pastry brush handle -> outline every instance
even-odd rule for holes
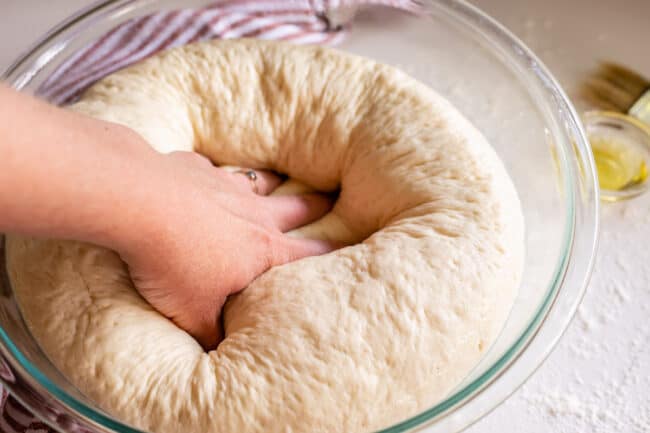
[[[629,110],[629,114],[637,118],[643,122],[650,128],[650,88],[645,91],[645,92],[635,103]]]

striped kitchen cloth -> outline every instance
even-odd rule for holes
[[[183,9],[158,13],[130,20],[113,29],[73,55],[52,74],[36,93],[53,103],[62,104],[74,101],[83,90],[99,79],[115,71],[152,55],[161,50],[194,42],[218,38],[225,39],[242,37],[290,41],[297,44],[320,44],[335,45],[344,38],[357,7],[368,5],[381,5],[419,13],[421,8],[417,0],[226,0],[198,9]]]
[[[290,41],[297,44],[321,44],[334,45],[341,42],[350,28],[350,24],[358,7],[373,5],[395,8],[416,14],[424,13],[419,0],[223,0],[198,9],[182,9],[155,13],[126,21],[75,53],[59,66],[37,91],[37,95],[53,103],[60,105],[74,102],[86,88],[106,75],[150,56],[161,50],[194,42],[219,38],[225,39],[242,37]],[[0,386],[0,431],[7,433],[49,433],[54,431],[26,409]],[[3,376],[5,381],[13,375]]]

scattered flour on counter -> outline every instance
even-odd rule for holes
[[[600,246],[594,272],[585,297],[569,329],[554,352],[536,374],[500,408],[466,432],[479,433],[505,430],[532,433],[650,433],[650,324],[650,251],[645,240],[650,237],[650,194],[628,203],[603,206]]]
[[[616,417],[606,409],[597,404],[584,401],[575,395],[558,392],[551,392],[528,400],[531,404],[541,406],[553,417],[564,417],[568,416],[584,422],[588,422],[593,425],[605,421],[615,421]]]
[[[579,311],[560,343],[537,373],[518,391],[502,405],[465,433],[650,433],[650,247],[650,193],[625,203],[603,204],[599,252],[593,276]],[[650,65],[647,57],[640,59],[632,43],[622,47],[619,41],[626,36],[631,40],[638,27],[630,25],[650,9],[650,1],[638,1],[633,13],[631,8],[612,8],[613,1],[594,2],[589,0],[576,0],[560,4],[553,2],[491,0],[473,2],[499,19],[539,56],[560,82],[579,110],[585,107],[577,97],[585,75],[598,60],[610,58],[628,64]],[[589,9],[589,16],[576,21],[575,17]]]

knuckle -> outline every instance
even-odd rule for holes
[[[281,249],[278,241],[278,237],[269,230],[259,230],[256,235],[256,242],[261,251],[261,255],[263,260],[264,270],[268,269],[274,265],[280,258]]]

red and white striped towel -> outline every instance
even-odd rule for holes
[[[380,5],[417,13],[422,12],[419,0],[223,0],[199,9],[182,9],[157,13],[132,19],[111,30],[71,56],[38,88],[37,94],[53,103],[61,105],[73,102],[82,92],[96,81],[113,72],[152,55],[161,50],[194,42],[219,38],[254,38],[290,41],[297,44],[337,44],[344,38],[354,11],[357,7],[367,5]],[[0,431],[7,433],[51,433],[51,429],[26,409],[0,386]]]
[[[130,20],[113,29],[97,40],[74,54],[55,71],[38,91],[39,95],[56,104],[62,104],[74,101],[82,91],[94,82],[110,73],[143,59],[161,50],[194,42],[218,38],[225,39],[242,37],[290,41],[297,44],[336,44],[342,40],[348,28],[347,22],[338,22],[340,16],[344,20],[350,17],[350,12],[360,5],[382,5],[415,12],[419,11],[419,5],[413,0],[226,0],[198,9],[183,9],[158,13]]]

